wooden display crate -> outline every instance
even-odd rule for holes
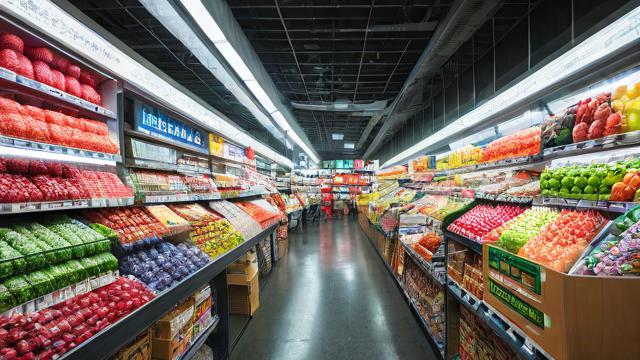
[[[486,243],[483,247],[483,258],[484,300],[488,305],[504,315],[547,353],[558,360],[589,359],[628,359],[637,357],[640,351],[640,312],[635,301],[640,295],[640,279],[624,277],[605,277],[570,275],[559,272]]]

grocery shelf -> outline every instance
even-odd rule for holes
[[[212,319],[211,323],[209,325],[198,337],[189,347],[183,354],[180,358],[180,360],[188,360],[192,358],[195,353],[199,350],[206,341],[209,336],[217,327],[221,318],[216,314]]]
[[[184,172],[190,173],[211,175],[211,171],[208,169],[198,167],[190,165],[171,164],[158,161],[149,160],[141,159],[136,159],[127,158],[125,161],[125,166],[129,168],[133,168],[155,170],[167,171]]]
[[[221,199],[220,193],[204,193],[202,194],[184,194],[162,195],[143,195],[142,198],[141,203],[146,205],[149,204],[160,204],[164,203],[185,202],[206,201],[217,200]]]
[[[46,202],[11,203],[0,204],[0,214],[15,214],[37,212],[45,211],[68,210],[78,209],[99,208],[111,207],[130,206],[134,204],[134,197],[129,198],[119,198],[97,199],[71,200],[66,200]]]
[[[161,143],[177,149],[184,150],[194,153],[200,154],[205,156],[209,156],[208,150],[197,148],[197,147],[184,144],[157,136],[146,134],[146,133],[129,129],[124,129],[124,134],[127,136],[149,141],[157,143]]]
[[[387,270],[389,274],[392,278],[398,287],[401,291],[413,313],[419,320],[420,325],[427,334],[428,339],[432,348],[435,349],[439,349],[439,351],[435,352],[440,360],[444,360],[444,349],[439,345],[435,341],[431,333],[430,327],[420,313],[417,308],[414,302],[405,290],[404,286],[400,280],[395,274],[387,262],[382,255],[378,250],[373,240],[368,236],[366,236],[374,250]]]
[[[232,263],[252,247],[275,231],[279,225],[275,224],[261,232],[256,236],[248,240],[210,262],[209,264],[190,275],[174,286],[160,293],[153,299],[132,313],[106,328],[87,341],[65,354],[62,358],[67,360],[74,359],[82,360],[89,359],[107,359],[124,346],[131,342],[142,331],[153,324],[176,305],[180,301],[206,284],[219,274],[225,271],[226,267]]]
[[[0,135],[0,147],[5,147],[31,151],[43,152],[58,155],[67,155],[96,160],[122,162],[122,157],[118,154],[112,154],[68,147],[60,145],[49,144],[35,141],[21,139]],[[39,157],[37,153],[30,157]]]
[[[441,285],[445,285],[444,275],[445,275],[443,267],[442,278],[438,277],[434,272],[434,266],[433,262],[428,262],[418,254],[415,251],[411,246],[400,240],[399,240],[406,252],[423,271],[425,273],[432,277],[433,279]],[[440,261],[444,261],[444,257],[438,257],[434,256],[433,260]]]
[[[65,107],[78,108],[90,114],[111,119],[117,119],[116,114],[112,111],[101,106],[72,95],[61,90],[50,86],[29,78],[19,75],[14,72],[4,68],[0,67],[0,86],[6,89],[10,89],[14,91],[43,98]]]
[[[503,316],[492,309],[483,301],[478,299],[453,281],[449,280],[447,287],[450,294],[463,305],[474,313],[480,319],[491,328],[495,333],[515,350],[523,358],[532,360],[550,358],[539,346],[534,343],[519,329],[513,325]]]
[[[459,235],[447,230],[445,230],[445,237],[452,240],[457,242],[465,246],[475,252],[481,255],[482,255],[482,244],[467,238]]]

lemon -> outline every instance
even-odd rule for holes
[[[617,87],[612,94],[612,100],[620,99],[623,96],[627,93],[627,85],[622,85],[618,87]]]

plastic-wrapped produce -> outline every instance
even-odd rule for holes
[[[36,297],[34,291],[31,286],[26,280],[24,276],[20,275],[11,278],[5,281],[4,284],[9,290],[15,299],[17,304],[21,304],[26,302]]]
[[[43,249],[20,234],[10,229],[2,228],[4,229],[0,229],[0,234],[3,240],[25,257],[26,265],[26,270],[33,270],[42,268],[47,264],[47,260],[42,253]]]
[[[15,299],[11,293],[4,284],[0,284],[0,309],[9,309],[17,305],[18,305]]]
[[[36,297],[42,296],[49,293],[53,292],[54,288],[53,283],[54,279],[49,276],[47,272],[40,270],[25,275],[24,278],[32,287]]]
[[[17,232],[30,239],[34,237],[38,240],[46,243],[54,249],[55,259],[55,263],[73,259],[73,252],[68,248],[72,245],[55,234],[51,235],[50,231],[39,224],[35,223],[31,224],[21,225],[16,225],[12,228]],[[27,228],[28,225],[31,229]]]

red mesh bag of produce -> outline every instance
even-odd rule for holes
[[[81,73],[81,68],[78,66],[74,64],[70,63],[68,63],[66,70],[66,75],[70,76],[76,79],[77,79],[80,77]]]
[[[48,173],[48,169],[44,161],[40,160],[30,160],[29,163],[29,172],[28,170],[29,175],[44,175]]]
[[[22,115],[16,114],[0,114],[0,134],[8,136],[23,138],[25,137],[26,130],[27,126],[27,122]]]
[[[36,141],[43,142],[49,142],[50,138],[48,132],[48,127],[45,122],[31,119],[28,119],[27,122],[28,125],[26,131],[26,138]]]
[[[80,75],[79,80],[81,84],[86,84],[94,88],[96,87],[97,83],[95,77],[89,72],[85,70],[81,70],[81,74]]]
[[[26,46],[24,51],[24,55],[26,55],[30,60],[34,61],[39,60],[49,64],[53,61],[54,54],[49,48],[43,47],[30,47]]]
[[[23,105],[21,108],[21,114],[26,117],[32,119],[39,121],[44,121],[46,122],[45,110],[41,109],[41,108],[29,105]]]
[[[81,119],[76,118],[72,116],[67,116],[69,115],[65,116],[65,125],[68,127],[75,129],[82,129],[82,123]]]
[[[29,160],[14,158],[10,158],[6,160],[7,167],[7,171],[8,173],[17,174],[28,174],[30,161]]]
[[[14,34],[8,33],[0,33],[0,48],[4,48],[11,49],[18,52],[22,53],[24,49],[24,43],[22,39],[18,36]]]
[[[55,69],[61,71],[61,72],[66,73],[69,62],[65,57],[57,54],[53,54],[53,58],[51,63],[50,65],[52,69]]]
[[[98,121],[90,119],[82,119],[83,121],[83,130],[94,134],[101,135],[108,135],[108,128],[106,124],[100,121]]]
[[[65,77],[65,91],[70,94],[75,96],[80,97],[82,96],[82,92],[81,85],[77,79],[67,75]]]
[[[25,56],[23,54],[17,53],[18,62],[19,64],[19,68],[18,73],[21,75],[31,79],[34,79],[34,69],[31,61]]]
[[[22,113],[22,105],[19,103],[11,99],[3,97],[0,96],[0,113],[5,114],[18,114]]]
[[[44,110],[45,119],[48,124],[53,124],[61,126],[66,126],[66,119],[67,115],[54,111],[50,110]]]
[[[17,54],[14,50],[10,49],[2,49],[0,52],[0,66],[9,70],[19,73],[20,67]]]
[[[73,165],[63,164],[62,167],[62,176],[66,178],[71,178],[75,177],[80,176],[80,172],[78,168],[77,167]]]
[[[53,85],[54,87],[63,91],[66,91],[66,88],[65,75],[61,72],[57,70],[53,69],[51,70],[53,81]]]
[[[100,105],[101,103],[101,97],[95,89],[89,85],[85,84],[81,84],[82,98],[92,103]]]
[[[91,194],[85,186],[82,181],[81,178],[77,177],[75,178],[71,178],[67,179],[77,190],[79,193],[79,198],[86,199],[92,198]]]
[[[35,77],[35,80],[48,85],[53,86],[53,76],[50,68],[47,63],[42,61],[38,60],[33,62],[33,69]]]
[[[67,127],[49,123],[48,125],[49,131],[49,135],[53,143],[62,145],[69,146],[73,143],[73,139],[71,138],[73,134],[72,130]]]
[[[48,175],[55,177],[57,177],[62,176],[62,172],[63,172],[62,168],[62,164],[58,162],[50,162],[52,161],[44,163],[46,164],[47,170]]]

